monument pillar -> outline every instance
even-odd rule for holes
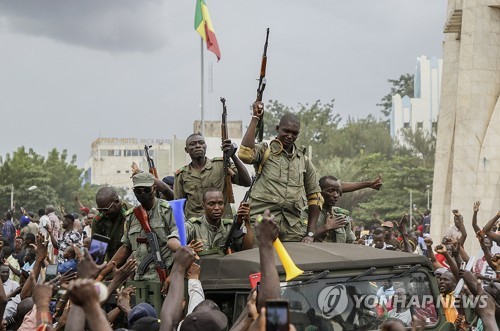
[[[438,125],[435,168],[433,186],[431,235],[435,241],[440,240],[448,227],[453,224],[452,209],[459,209],[464,216],[468,236],[465,249],[472,255],[476,255],[479,245],[471,226],[473,201],[481,200],[478,223],[481,227],[500,210],[500,25],[500,0],[448,0],[448,18],[444,28],[445,36],[443,46],[443,67],[439,118]]]

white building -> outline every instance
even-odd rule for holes
[[[437,120],[439,112],[439,105],[442,70],[442,59],[433,58],[429,59],[425,56],[418,57],[414,82],[414,97],[402,96],[398,94],[392,96],[392,105],[390,123],[391,136],[397,138],[402,141],[401,131],[406,128],[410,128],[414,131],[420,129],[429,132],[437,130]]]
[[[84,167],[84,183],[89,183],[99,185],[109,185],[117,187],[129,188],[131,185],[131,166],[134,161],[141,169],[148,170],[148,164],[145,155],[145,145],[150,146],[149,153],[155,164],[160,178],[168,175],[172,175],[174,171],[176,156],[181,158],[180,162],[185,162],[184,155],[176,155],[174,146],[180,144],[174,139],[148,139],[126,138],[98,138],[91,144],[91,154]]]

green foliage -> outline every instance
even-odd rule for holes
[[[414,131],[410,128],[402,130],[403,138],[401,144],[398,145],[397,153],[404,155],[410,155],[415,156],[421,158],[426,166],[432,167],[434,163],[435,157],[436,141],[436,137],[434,133],[428,133],[420,129]]]
[[[406,95],[412,99],[414,95],[414,74],[408,74],[401,75],[399,79],[388,79],[388,82],[392,84],[390,93],[385,96],[381,99],[381,103],[376,105],[382,107],[381,111],[385,116],[389,116],[391,111],[392,105],[392,95],[398,94],[402,97]]]
[[[78,195],[83,204],[90,207],[95,205],[95,194],[101,186],[85,184],[82,188],[82,181],[80,177],[82,170],[77,167],[75,154],[68,162],[68,155],[66,150],[59,152],[55,149],[51,150],[46,158],[36,153],[31,149],[27,150],[23,147],[19,147],[12,155],[8,154],[0,165],[0,209],[7,210],[10,206],[11,184],[14,188],[14,203],[17,210],[22,207],[29,211],[35,212],[49,204],[55,205],[57,209],[63,208],[65,212],[79,212],[79,207],[74,200],[74,196]],[[125,195],[124,190],[117,190],[120,195]]]
[[[426,167],[422,159],[414,156],[396,156],[390,159],[383,156],[377,153],[358,158],[359,166],[367,171],[367,175],[371,178],[375,178],[376,174],[383,174],[383,186],[381,190],[375,194],[371,195],[369,201],[359,202],[358,207],[353,210],[353,215],[355,219],[363,221],[372,221],[374,214],[380,215],[382,218],[390,220],[399,220],[403,212],[410,210],[410,191],[412,191],[413,199],[413,203],[421,208],[426,206],[427,200],[426,190],[428,185],[432,185],[433,173],[433,167]]]
[[[331,133],[332,137],[323,147],[327,150],[330,155],[346,158],[353,158],[364,154],[381,153],[382,155],[389,156],[392,154],[393,146],[393,142],[389,132],[389,128],[387,122],[378,120],[370,115],[365,118],[355,120],[350,118],[343,127]]]

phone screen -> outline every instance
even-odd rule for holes
[[[260,272],[258,273],[254,273],[249,275],[249,280],[252,288],[255,288],[260,281],[261,277],[261,273]]]
[[[89,252],[91,256],[97,264],[102,264],[104,261],[107,250],[110,240],[110,238],[96,234],[92,236]]]
[[[51,280],[55,278],[57,275],[58,269],[58,265],[56,264],[51,264],[46,266],[46,273],[45,280],[46,282]]]
[[[266,331],[289,331],[289,309],[287,301],[279,300],[270,300],[266,302]]]

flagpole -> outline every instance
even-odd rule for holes
[[[204,116],[204,65],[203,38],[200,38],[201,61],[201,111],[201,134],[204,135],[204,123],[205,125]]]

